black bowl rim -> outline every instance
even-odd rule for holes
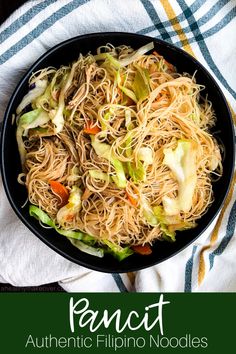
[[[102,267],[89,264],[86,262],[76,259],[65,252],[59,249],[44,238],[40,232],[36,231],[32,225],[23,217],[15,203],[8,188],[8,184],[5,172],[4,156],[5,132],[10,121],[9,116],[12,104],[17,96],[22,86],[33,71],[46,57],[65,45],[77,41],[81,38],[88,38],[101,36],[105,37],[118,36],[128,36],[136,38],[138,37],[142,37],[157,44],[160,43],[164,46],[170,48],[173,52],[176,51],[180,53],[183,57],[187,57],[189,59],[198,67],[200,67],[206,77],[208,77],[219,93],[227,109],[229,121],[231,129],[231,138],[234,139],[234,128],[232,116],[226,99],[219,85],[214,78],[204,66],[196,59],[185,51],[178,47],[163,40],[148,36],[135,33],[123,32],[112,32],[98,32],[80,35],[68,39],[55,45],[40,56],[29,68],[18,83],[9,100],[4,116],[0,142],[1,146],[1,171],[4,189],[10,204],[12,208],[18,217],[29,230],[48,246],[63,257],[72,262],[92,270],[108,273],[121,273],[137,271],[157,265],[177,255],[189,246],[205,232],[208,227],[212,224],[222,207],[228,195],[233,177],[235,161],[235,144],[233,147],[231,157],[232,162],[231,167],[231,171],[229,175],[228,185],[225,194],[220,203],[216,211],[196,237],[185,244],[182,248],[177,250],[170,255],[150,264],[142,266],[131,266],[126,270],[117,268],[117,269],[111,271]]]

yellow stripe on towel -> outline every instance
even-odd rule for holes
[[[183,30],[179,22],[178,21],[174,21],[171,19],[177,18],[177,17],[169,1],[170,0],[160,0],[161,3],[167,15],[169,20],[172,25],[173,29],[175,30],[178,35],[184,49],[185,50],[190,54],[195,57],[194,53]]]
[[[226,210],[231,200],[233,195],[234,185],[236,182],[236,171],[234,174],[233,180],[231,184],[230,190],[223,207],[218,218],[217,222],[211,235],[210,243],[202,248],[199,255],[199,259],[198,280],[198,284],[199,286],[202,282],[205,276],[206,270],[204,256],[204,252],[213,246],[217,240],[220,227]]]

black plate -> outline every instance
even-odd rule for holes
[[[37,236],[50,247],[66,258],[80,265],[103,272],[122,272],[133,271],[154,265],[172,257],[194,241],[209,225],[221,207],[229,190],[234,164],[234,132],[230,113],[225,99],[217,83],[201,64],[185,52],[165,42],[141,35],[115,32],[116,33],[98,33],[81,36],[67,40],[51,49],[36,61],[20,82],[11,98],[5,114],[2,135],[1,152],[3,181],[7,196],[12,207],[22,222]],[[224,173],[221,179],[213,185],[215,200],[205,215],[199,220],[196,228],[178,233],[176,243],[158,242],[154,245],[152,254],[148,256],[133,255],[120,263],[108,255],[101,259],[83,253],[71,245],[68,240],[53,230],[43,229],[35,219],[29,216],[27,207],[21,208],[26,199],[27,193],[25,188],[17,183],[17,175],[21,171],[20,162],[15,135],[15,127],[11,123],[12,115],[28,89],[28,80],[32,72],[48,66],[58,66],[75,61],[80,53],[86,54],[90,51],[95,54],[96,48],[109,42],[116,46],[123,44],[129,45],[136,49],[152,41],[155,43],[155,49],[169,61],[175,65],[179,73],[186,72],[193,74],[197,69],[196,78],[198,83],[203,84],[206,88],[202,95],[207,94],[212,103],[217,116],[217,122],[214,131],[225,147],[225,154],[223,163]]]

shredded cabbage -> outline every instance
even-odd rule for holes
[[[168,227],[168,222],[165,216],[165,214],[163,208],[160,206],[155,206],[154,208],[153,206],[153,211],[160,225],[160,228],[163,233],[164,238],[167,240],[171,241],[175,241],[175,233],[174,231],[170,231]]]
[[[96,61],[109,59],[107,60],[117,69],[121,68],[119,67],[124,67],[130,64],[141,56],[145,54],[151,50],[154,49],[154,43],[152,42],[149,43],[141,47],[130,55],[123,59],[118,60],[108,53],[101,53],[94,56],[94,58]]]
[[[136,183],[147,180],[146,179],[146,170],[143,163],[139,160],[138,160],[136,165],[134,162],[127,162],[127,166],[129,175],[135,183]]]
[[[146,180],[146,171],[145,164],[142,163],[144,150],[143,151],[142,148],[139,151],[138,158],[137,162],[129,161],[126,163],[129,175],[135,183]],[[125,122],[128,132],[126,136],[125,143],[126,146],[125,151],[127,158],[131,158],[133,153],[132,146],[132,140],[133,136],[132,129],[134,129],[134,124],[132,123],[130,110],[126,109],[125,114]]]
[[[192,205],[192,200],[197,181],[196,164],[196,153],[197,151],[195,142],[190,140],[179,140],[177,146],[175,150],[169,149],[164,149],[164,156],[163,164],[167,165],[171,170],[178,183],[178,198],[171,198],[165,195],[162,199],[164,209],[167,215],[177,215],[180,211],[187,212],[191,209]]]
[[[55,114],[53,118],[52,117],[52,121],[55,125],[55,134],[59,133],[63,129],[64,123],[64,117],[63,115],[65,107],[65,94],[71,85],[74,75],[77,64],[77,62],[72,65],[72,67],[70,73],[63,78],[64,83],[62,88],[60,92],[59,99],[59,104]]]
[[[154,43],[152,42],[149,43],[141,47],[129,56],[121,60],[119,60],[120,65],[122,66],[126,66],[130,64],[134,61],[138,59],[140,56],[145,54],[153,49],[154,49]]]
[[[52,84],[49,84],[46,89],[44,93],[37,98],[33,103],[33,106],[34,104],[36,108],[44,108],[45,104],[47,104],[53,109],[57,107],[57,103],[56,102],[53,98],[52,94],[51,93],[51,88]]]
[[[99,258],[103,258],[104,256],[104,251],[102,248],[98,247],[93,247],[79,240],[71,238],[69,238],[70,242],[77,248],[82,252],[89,254],[93,256],[95,256]]]
[[[24,114],[19,118],[16,133],[16,137],[22,166],[24,165],[25,157],[26,156],[26,152],[22,136],[28,136],[28,130],[31,129],[41,126],[45,124],[49,121],[49,117],[47,113],[41,109],[35,109],[35,110],[28,112]]]
[[[30,205],[29,208],[29,212],[30,216],[31,216],[40,221],[44,224],[45,224],[53,228],[55,228],[55,224],[51,218],[43,211],[41,209],[34,205]]]
[[[93,236],[87,234],[80,231],[65,230],[57,227],[51,218],[43,211],[39,208],[33,205],[29,205],[29,214],[33,217],[45,224],[53,228],[60,234],[68,238],[72,244],[83,252],[101,258],[104,256],[104,252],[112,254],[116,258],[121,261],[134,253],[129,247],[123,247],[114,244],[110,241],[104,238],[101,243],[105,245],[107,248],[96,247],[95,245],[97,241]]]
[[[28,130],[31,129],[38,127],[40,127],[47,123],[48,123],[49,119],[50,119],[48,114],[44,111],[41,109],[35,109],[35,110],[28,112],[21,116],[19,120],[18,126],[24,129],[23,136],[28,136]]]
[[[98,141],[95,137],[91,135],[91,143],[96,153],[99,157],[102,157],[110,161],[114,168],[116,173],[116,176],[112,176],[113,179],[117,186],[117,187],[121,188],[125,188],[126,186],[127,181],[125,176],[125,172],[123,164],[117,159],[113,156],[111,146],[105,143],[102,143]]]
[[[151,148],[149,147],[141,147],[138,152],[138,158],[141,162],[142,160],[145,166],[149,165],[153,163],[153,153]]]
[[[119,69],[121,65],[120,65],[119,61],[110,54],[108,53],[101,53],[94,56],[95,61],[107,60],[109,64],[111,64],[115,69]]]
[[[141,203],[143,210],[143,215],[149,225],[153,226],[157,226],[159,222],[158,219],[154,213],[153,209],[152,208],[144,197],[141,198]]]
[[[117,259],[120,261],[121,261],[134,253],[133,252],[129,247],[121,247],[120,245],[112,243],[112,242],[106,239],[103,239],[102,241],[107,247],[106,252],[111,254]]]
[[[35,87],[28,92],[23,98],[16,110],[17,115],[19,115],[24,109],[26,107],[30,104],[45,92],[47,85],[47,80],[43,79],[45,80],[37,80],[35,83]]]
[[[81,209],[82,202],[81,200],[82,192],[80,188],[74,185],[71,190],[68,200],[68,202],[66,205],[59,209],[58,213],[57,214],[57,221],[60,225],[62,224],[74,217],[77,212]]]
[[[142,101],[149,95],[150,91],[149,83],[150,79],[148,70],[147,69],[136,66],[137,70],[137,72],[136,72],[133,84],[133,89],[136,97],[138,101]]]
[[[89,170],[89,173],[92,178],[101,180],[107,182],[111,181],[110,180],[110,179],[109,175],[105,173],[100,171],[101,170]]]
[[[121,78],[119,70],[117,72],[117,84],[121,91],[125,93],[124,94],[130,98],[136,103],[138,102],[138,101],[137,97],[136,97],[134,92],[123,85],[121,83]]]
[[[138,159],[136,163],[134,162],[128,161],[127,163],[128,173],[135,183],[137,183],[141,181],[146,181],[146,170],[147,166],[153,163],[153,156],[152,151],[150,148],[146,147],[141,147],[138,152]],[[126,154],[129,158],[132,154],[132,150],[131,146],[132,140],[132,133],[127,137],[126,142]]]
[[[52,219],[43,211],[39,208],[34,205],[30,205],[29,208],[29,215],[33,217],[45,224],[53,228],[59,233],[67,237],[85,241],[90,244],[94,244],[96,241],[94,237],[84,233],[80,231],[65,230],[57,227]]]
[[[104,250],[98,247],[96,247],[92,246],[96,243],[96,239],[94,237],[84,233],[80,231],[65,230],[57,227],[51,218],[43,211],[39,208],[33,205],[29,205],[29,214],[33,217],[40,221],[44,224],[49,226],[53,228],[60,234],[68,238],[72,244],[82,251],[83,252],[102,258],[104,255]]]

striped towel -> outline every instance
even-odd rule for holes
[[[236,72],[235,68],[236,48],[236,0],[218,0],[128,0],[124,1],[110,0],[46,0],[42,1],[29,1],[12,15],[0,28],[0,122],[3,118],[3,113],[11,94],[17,83],[29,66],[43,53],[56,44],[71,37],[87,33],[109,31],[122,31],[139,33],[162,39],[182,48],[198,59],[212,74],[220,85],[233,111],[236,111]],[[235,178],[224,206],[215,223],[196,241],[181,253],[159,265],[135,273],[121,274],[106,274],[92,271],[72,263],[55,253],[28,231],[11,210],[0,182],[0,282],[7,282],[17,286],[34,286],[57,281],[67,291],[108,292],[146,291],[155,292],[176,291],[180,292],[203,291],[236,291],[236,242],[235,237],[236,209]]]

